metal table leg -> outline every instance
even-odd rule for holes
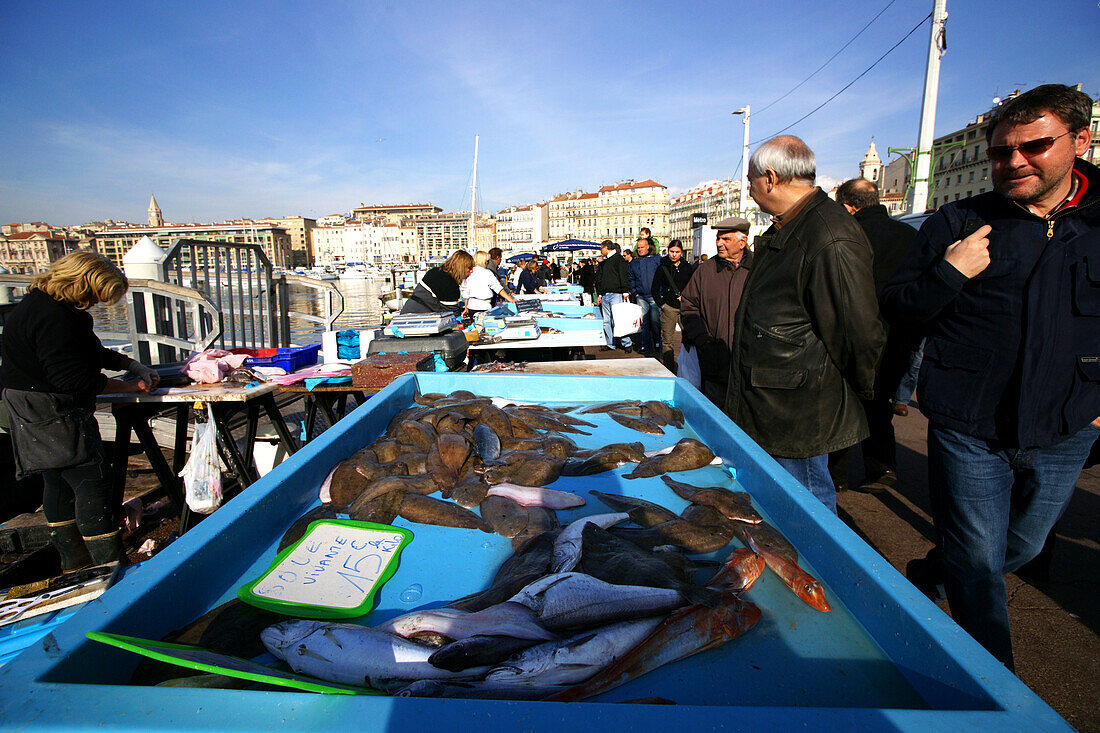
[[[294,454],[299,448],[297,442],[291,433],[284,419],[272,394],[269,393],[264,395],[260,398],[260,404],[264,409],[268,416],[288,455]]]

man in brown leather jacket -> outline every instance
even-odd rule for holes
[[[879,316],[872,269],[872,251],[864,232],[851,215],[814,185],[817,164],[813,151],[798,137],[780,136],[763,143],[751,156],[748,171],[750,194],[761,210],[773,216],[773,225],[754,242],[755,259],[737,313],[730,375],[725,411],[743,430],[835,513],[837,495],[827,467],[827,453],[853,445],[869,435],[860,398],[872,398],[876,367],[886,337]]]

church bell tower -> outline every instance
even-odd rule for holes
[[[148,213],[148,225],[151,227],[159,227],[164,225],[164,222],[161,210],[156,202],[154,194],[151,197],[147,213]]]

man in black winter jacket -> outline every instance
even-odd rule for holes
[[[882,295],[886,315],[923,331],[927,337],[918,388],[920,410],[928,417],[929,484],[950,609],[955,620],[1009,668],[1013,663],[1004,574],[1018,569],[1039,553],[1052,527],[1068,505],[1085,460],[1100,430],[1100,170],[1080,158],[1090,149],[1091,98],[1071,87],[1053,84],[1036,87],[998,107],[986,131],[993,191],[942,206],[921,228],[914,245]]]
[[[601,244],[601,249],[604,259],[598,266],[596,272],[596,287],[604,323],[605,346],[600,349],[606,351],[614,348],[612,308],[614,304],[628,300],[630,289],[629,283],[628,264],[619,253],[619,246],[610,240],[604,240]],[[621,348],[628,350],[632,347],[632,342],[630,336],[625,336],[620,339]]]
[[[874,492],[883,491],[897,483],[896,441],[892,423],[894,412],[891,399],[908,367],[910,354],[917,349],[920,340],[914,338],[912,329],[891,329],[887,322],[887,341],[876,374],[873,399],[862,401],[871,434],[860,443],[864,466],[864,479],[858,486],[859,491]],[[862,178],[857,178],[842,183],[836,192],[836,201],[853,215],[866,234],[874,254],[874,276],[876,296],[880,297],[883,289],[910,248],[916,236],[916,230],[909,225],[891,218],[885,206],[880,205],[877,184]],[[830,454],[829,465],[834,482],[839,490],[847,486],[850,448]]]
[[[845,210],[814,185],[817,161],[812,150],[796,136],[779,136],[760,145],[748,163],[749,193],[763,211],[773,216],[773,226],[754,241],[755,257],[738,307],[725,411],[740,427],[831,510],[836,512],[836,493],[827,465],[828,453],[853,445],[869,435],[860,398],[872,398],[875,370],[885,338],[872,278],[872,251],[863,230]]]

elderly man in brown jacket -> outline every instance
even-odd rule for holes
[[[683,343],[697,350],[702,380],[702,391],[714,403],[720,407],[724,406],[729,373],[736,312],[752,260],[752,253],[746,250],[750,222],[740,217],[730,217],[715,224],[718,256],[699,263],[692,278],[682,292],[680,313]]]

